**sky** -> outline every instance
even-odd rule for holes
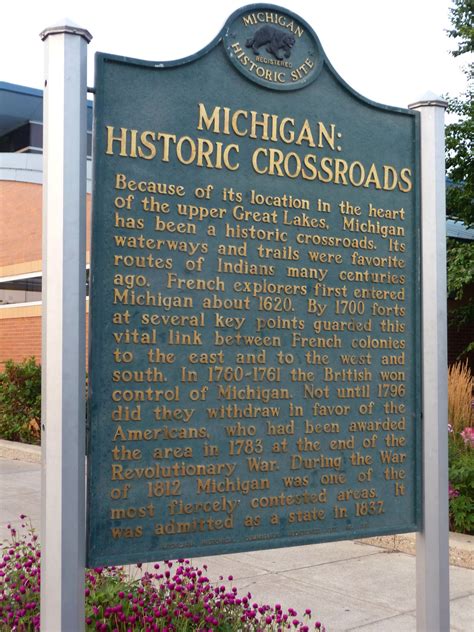
[[[405,107],[418,100],[429,91],[439,95],[457,95],[465,89],[466,81],[461,69],[462,62],[448,52],[456,48],[454,40],[448,37],[450,0],[282,0],[279,4],[305,19],[315,31],[327,56],[338,73],[352,88],[367,98],[383,104]],[[217,34],[233,11],[246,4],[245,0],[40,0],[15,0],[2,9],[4,19],[0,43],[0,80],[35,88],[42,88],[44,48],[38,33],[47,27],[71,20],[91,33],[93,38],[88,47],[88,86],[94,85],[93,56],[98,51],[155,61],[178,59],[193,54],[208,44]]]

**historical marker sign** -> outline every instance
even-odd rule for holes
[[[201,53],[179,62],[153,63],[102,54],[97,55],[90,349],[90,422],[88,446],[88,564],[120,563],[265,548],[416,530],[419,524],[420,387],[418,118],[415,112],[377,105],[354,93],[332,69],[313,30],[298,16],[274,6],[254,5],[233,13],[219,36]]]

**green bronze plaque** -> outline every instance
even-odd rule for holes
[[[288,10],[270,5],[251,5],[234,13],[214,41],[199,54],[174,62],[149,62],[103,54],[96,56],[95,125],[90,320],[88,463],[88,565],[116,564],[304,544],[418,530],[420,516],[420,298],[418,116],[412,111],[379,105],[358,95],[335,73],[311,27]]]

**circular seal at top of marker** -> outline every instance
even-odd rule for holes
[[[293,90],[302,88],[316,79],[322,67],[323,61],[322,49],[314,32],[306,22],[291,12],[276,7],[261,5],[253,5],[253,7],[239,10],[230,17],[225,29],[224,40],[225,49],[230,60],[242,74],[252,81],[269,88],[279,90]]]

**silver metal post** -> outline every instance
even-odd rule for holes
[[[42,557],[41,570],[41,629],[47,632],[77,632],[84,629],[85,498],[85,267],[86,137],[87,130],[86,113],[87,108],[86,51],[91,35],[85,30],[69,24],[47,28],[40,35],[45,44],[44,137],[43,228],[42,382],[42,493],[41,524]]]
[[[417,632],[445,632],[450,629],[449,602],[449,509],[448,505],[447,354],[446,236],[444,114],[447,104],[436,95],[428,94],[420,101],[409,106],[421,113],[421,148],[422,266],[423,410],[423,526],[416,539],[417,597]]]

